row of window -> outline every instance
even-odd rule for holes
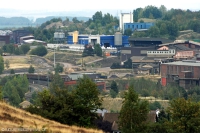
[[[192,66],[183,66],[185,67],[181,66],[183,67],[179,66],[181,67],[177,66],[167,66],[168,73],[169,72],[170,72],[174,71],[178,73],[182,71],[192,71],[193,73],[194,70]]]
[[[175,52],[167,51],[147,51],[147,53],[173,53]]]
[[[132,26],[133,29],[136,28],[138,29],[139,26],[137,24],[136,27],[133,25]],[[143,26],[141,24],[140,27],[142,30]],[[131,28],[131,25],[128,25],[128,28]]]

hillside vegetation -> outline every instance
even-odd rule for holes
[[[87,129],[74,126],[70,126],[58,123],[58,122],[53,121],[49,120],[37,115],[30,114],[30,113],[20,109],[15,108],[5,103],[1,102],[0,103],[0,125],[1,131],[5,131],[10,130],[12,133],[12,131],[16,133],[17,130],[24,129],[29,130],[50,132],[57,133],[55,132],[64,133],[103,133],[102,131],[93,129]]]

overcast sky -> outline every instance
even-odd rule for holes
[[[175,0],[125,0],[29,0],[31,1],[25,0],[0,0],[0,8],[7,9],[7,8],[11,9],[30,10],[34,11],[36,10],[57,11],[70,11],[91,10],[102,10],[102,11],[106,9],[117,10],[132,10],[136,8],[141,7],[143,8],[148,5],[152,5],[155,6],[160,7],[160,5],[164,5],[168,8],[166,9],[176,8],[185,9],[196,10],[200,10],[200,0],[185,0],[187,1],[181,0],[183,1]]]
[[[29,0],[0,0],[0,16],[6,17],[21,16],[27,17],[34,20],[39,17],[54,16],[69,16],[78,17],[82,16],[87,17],[92,17],[93,14],[98,11],[102,11],[103,14],[108,13],[113,14],[111,15],[117,16],[121,13],[120,12],[126,13],[134,10],[135,9],[140,7],[143,8],[149,5],[153,5],[154,6],[159,7],[163,4],[168,10],[172,8],[177,9],[184,9],[184,10],[188,9],[198,11],[200,10],[200,0],[195,0],[183,1],[173,0]]]

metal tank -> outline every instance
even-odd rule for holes
[[[59,38],[61,38],[61,39],[65,38],[65,36],[63,32],[60,32],[59,34]]]
[[[114,36],[114,42],[115,46],[122,46],[122,33],[118,32],[116,32]]]
[[[59,33],[57,32],[54,33],[54,38],[59,38]]]

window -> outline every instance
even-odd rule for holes
[[[130,28],[130,25],[128,25],[128,28]]]
[[[134,29],[134,25],[132,25],[133,30]]]
[[[142,30],[142,26],[141,24],[141,28]]]

